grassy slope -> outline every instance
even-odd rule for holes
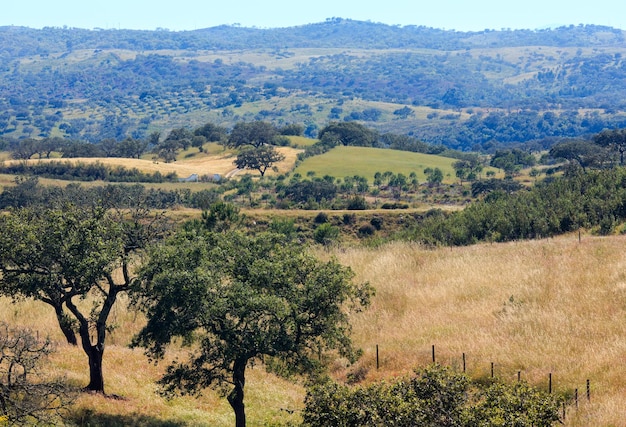
[[[437,361],[461,368],[461,353],[466,353],[468,373],[475,377],[488,376],[490,362],[494,362],[496,375],[514,382],[520,370],[523,378],[541,387],[547,387],[548,373],[553,373],[554,389],[558,392],[581,390],[580,409],[569,407],[565,426],[575,427],[621,425],[626,418],[626,392],[623,387],[626,353],[626,254],[623,250],[626,236],[598,237],[584,236],[580,244],[576,236],[564,236],[556,239],[431,250],[407,243],[393,243],[378,249],[350,248],[333,251],[319,250],[319,257],[337,256],[339,261],[352,267],[359,281],[369,281],[378,291],[368,312],[353,317],[354,339],[366,352],[358,365],[368,371],[367,381],[410,373],[415,366],[422,366],[431,362],[431,345],[436,345]],[[180,398],[168,403],[155,395],[153,383],[162,371],[163,365],[152,366],[139,351],[131,351],[124,346],[144,320],[124,309],[123,300],[112,315],[118,328],[111,334],[104,365],[108,391],[122,396],[124,400],[113,400],[89,395],[81,397],[76,407],[86,421],[100,420],[103,425],[168,425],[227,426],[234,424],[229,404],[210,391],[200,399]],[[285,412],[301,407],[304,388],[266,375],[258,365],[250,371],[246,400],[250,426],[285,425],[298,417]],[[59,341],[59,351],[52,359],[48,369],[66,376],[79,386],[87,383],[86,360],[81,351],[64,346],[47,306],[30,302],[14,304],[0,298],[0,320],[33,327]],[[341,363],[333,363],[333,374],[341,380],[349,370]],[[586,378],[591,380],[592,403],[583,398]],[[375,345],[380,347],[381,370],[375,368]]]
[[[401,151],[384,149],[341,146],[321,155],[308,158],[294,170],[304,176],[310,171],[314,171],[317,176],[330,175],[339,178],[357,175],[367,177],[371,184],[376,172],[392,171],[396,173],[402,173],[407,177],[412,172],[416,172],[419,182],[425,182],[426,178],[423,170],[428,167],[434,168],[438,167],[444,172],[444,181],[449,183],[455,181],[455,174],[452,164],[456,160],[439,156]]]
[[[211,151],[200,154],[196,148],[191,148],[180,153],[176,162],[166,163],[161,160],[152,160],[150,154],[141,159],[117,158],[83,158],[61,159],[57,158],[49,159],[32,159],[27,162],[34,163],[52,161],[65,161],[75,163],[93,163],[97,162],[114,167],[121,166],[131,169],[135,168],[141,171],[151,173],[159,172],[164,175],[173,172],[180,178],[188,177],[192,174],[205,175],[219,174],[223,176],[236,169],[233,162],[237,156],[231,151]],[[276,147],[277,151],[285,155],[285,160],[277,164],[280,173],[292,170],[297,154],[301,151],[290,147]],[[23,162],[23,160],[6,160],[7,163],[16,162]],[[267,174],[273,174],[270,169]]]

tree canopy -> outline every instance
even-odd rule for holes
[[[262,121],[255,121],[253,122],[238,122],[233,128],[229,136],[227,144],[232,147],[240,147],[246,145],[250,145],[257,148],[263,145],[272,145],[275,139],[278,134],[278,130],[270,123]]]
[[[339,355],[355,360],[359,353],[352,345],[349,335],[350,329],[347,308],[358,309],[368,305],[373,289],[367,284],[357,285],[352,283],[353,273],[333,260],[322,262],[305,252],[301,246],[285,241],[284,235],[262,234],[252,237],[236,232],[204,234],[199,232],[181,235],[155,248],[141,272],[140,286],[134,293],[136,303],[146,312],[149,321],[133,341],[135,345],[145,346],[148,356],[161,359],[167,345],[176,337],[182,337],[186,343],[195,342],[188,361],[172,363],[160,382],[164,393],[197,394],[205,387],[212,387],[224,392],[235,413],[237,426],[245,426],[244,391],[246,367],[254,361],[278,364],[291,371],[311,373],[320,367],[321,356],[328,351],[337,351]]]
[[[130,213],[113,211],[103,206],[81,207],[65,203],[62,207],[36,207],[16,209],[0,218],[0,294],[16,299],[29,298],[46,303],[54,309],[59,326],[70,344],[78,344],[76,333],[80,336],[82,348],[89,360],[90,381],[86,389],[104,393],[104,381],[102,367],[109,315],[120,293],[127,291],[132,280],[131,265],[135,253],[146,246],[148,242],[164,233],[165,222],[160,214],[152,214],[141,208],[131,209]],[[92,305],[85,305],[83,299],[89,295],[93,300]]]
[[[277,151],[271,146],[261,146],[257,148],[251,147],[242,149],[239,153],[234,163],[239,169],[250,169],[259,171],[262,177],[264,176],[268,168],[285,159],[285,156]]]

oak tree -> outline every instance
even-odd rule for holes
[[[54,309],[59,326],[70,344],[77,344],[77,333],[80,338],[82,349],[88,357],[90,378],[87,390],[104,393],[102,362],[111,311],[120,294],[128,290],[133,280],[132,269],[135,255],[151,241],[163,235],[168,228],[166,219],[161,213],[153,214],[141,207],[119,212],[99,205],[87,208],[66,204],[61,207],[39,207],[15,209],[0,217],[0,293],[18,300],[28,298],[40,301],[49,305]]]
[[[249,147],[242,149],[237,156],[236,160],[233,163],[240,169],[250,169],[259,171],[262,177],[263,177],[267,170],[277,163],[285,159],[285,156],[277,151],[273,146],[264,145],[257,148]]]
[[[272,362],[302,373],[314,373],[327,350],[354,360],[359,354],[350,341],[348,309],[360,309],[368,304],[373,289],[367,284],[357,285],[352,282],[353,273],[333,260],[322,262],[307,253],[301,246],[288,242],[282,235],[264,234],[252,237],[237,232],[217,233],[194,233],[181,235],[154,248],[141,272],[140,286],[133,293],[135,302],[147,314],[148,322],[134,340],[134,345],[144,346],[149,357],[158,359],[164,356],[166,346],[179,336],[187,344],[193,343],[189,360],[173,362],[160,382],[163,393],[199,394],[204,388],[211,387],[225,394],[235,414],[236,427],[245,427],[244,389],[247,369],[252,363]]]

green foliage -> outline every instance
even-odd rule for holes
[[[334,183],[323,180],[315,180],[313,181],[306,180],[302,181],[296,181],[289,184],[281,191],[282,196],[297,203],[305,203],[311,200],[320,203],[325,200],[326,201],[332,200],[337,194],[337,187]]]
[[[432,185],[439,186],[443,180],[443,174],[442,170],[436,167],[434,169],[432,168],[427,168],[423,171],[427,176],[427,182]]]
[[[53,309],[61,330],[70,344],[77,344],[76,333],[80,336],[82,348],[89,360],[90,382],[87,389],[98,392],[104,392],[104,381],[102,373],[102,356],[104,352],[109,316],[118,296],[128,289],[133,278],[129,265],[134,254],[143,249],[146,245],[167,232],[167,220],[159,214],[152,215],[149,211],[136,207],[123,215],[119,212],[110,210],[99,204],[89,207],[79,207],[66,203],[59,206],[16,208],[0,218],[0,294],[16,299],[29,298],[48,304]],[[89,295],[94,301],[89,313],[78,302]],[[113,272],[118,269],[122,272],[121,278]]]
[[[133,342],[146,348],[150,357],[161,358],[167,345],[177,337],[182,337],[186,343],[193,343],[188,361],[174,361],[160,382],[164,393],[195,394],[208,386],[215,388],[226,395],[236,415],[238,425],[244,425],[243,395],[246,367],[251,363],[262,361],[264,357],[274,358],[293,372],[314,373],[320,368],[319,354],[335,350],[352,361],[360,354],[351,344],[347,309],[360,309],[368,304],[372,291],[368,285],[352,284],[353,272],[334,261],[321,262],[305,252],[302,246],[285,240],[284,236],[273,234],[260,234],[253,237],[234,232],[220,234],[187,233],[179,235],[152,250],[148,260],[141,270],[141,278],[133,294],[135,302],[147,315],[148,321]]]
[[[326,222],[319,225],[315,230],[313,235],[315,242],[324,245],[328,245],[334,242],[339,236],[339,228],[330,223]]]
[[[612,231],[615,223],[626,219],[626,168],[615,168],[610,170],[583,172],[579,169],[566,176],[542,183],[537,183],[533,188],[509,194],[501,190],[492,191],[484,199],[473,203],[462,211],[444,215],[427,215],[416,229],[410,237],[430,244],[459,245],[467,245],[482,241],[506,241],[522,239],[548,237],[582,228],[600,227],[602,233]]]
[[[270,123],[262,121],[255,121],[253,122],[238,122],[233,128],[228,138],[227,145],[231,147],[239,147],[249,145],[258,148],[264,145],[274,145],[274,140],[278,135],[277,129]]]
[[[241,219],[240,214],[240,209],[232,204],[220,201],[216,201],[210,206],[208,211],[204,211],[202,214],[203,225],[207,230],[212,231],[221,232],[229,230],[240,222]]]
[[[364,197],[356,195],[353,195],[348,201],[346,207],[349,210],[365,210],[369,208],[369,205]]]
[[[291,239],[295,237],[297,230],[294,219],[286,217],[276,217],[271,220],[269,226],[269,230],[274,233],[284,235],[287,239]]]
[[[263,145],[256,148],[254,147],[247,147],[242,149],[238,154],[234,164],[240,169],[251,169],[259,171],[263,177],[268,168],[285,159],[285,156],[276,151],[274,147],[266,145]]]
[[[550,151],[550,156],[557,159],[567,160],[576,164],[585,170],[589,167],[600,166],[608,159],[607,152],[601,146],[589,141],[577,140],[567,141],[555,144]]]
[[[370,129],[363,125],[355,122],[332,122],[320,130],[318,137],[323,144],[330,145],[335,145],[356,146],[369,147],[376,146],[378,142],[378,134],[375,130]]]
[[[73,163],[65,161],[50,161],[38,163],[17,163],[0,165],[0,173],[16,175],[32,175],[48,178],[79,181],[93,181],[98,180],[112,182],[150,182],[154,183],[169,182],[176,182],[178,179],[176,173],[169,173],[163,176],[160,172],[150,173],[143,172],[135,168],[128,169],[122,166],[107,166],[100,162],[88,163]]]
[[[373,426],[421,426],[428,427],[451,426],[496,426],[549,427],[559,420],[559,399],[522,383],[512,385],[496,382],[490,385],[473,384],[468,377],[441,366],[435,365],[416,371],[414,376],[395,380],[390,383],[380,382],[364,387],[351,387],[328,382],[308,388],[303,415],[303,425],[312,427]]]

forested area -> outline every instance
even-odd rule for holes
[[[331,120],[356,120],[370,124],[383,132],[393,131],[417,137],[424,141],[464,150],[487,149],[496,141],[506,144],[585,135],[624,125],[624,63],[622,59],[625,38],[620,30],[594,26],[573,26],[541,31],[506,30],[465,33],[421,27],[394,27],[381,24],[329,18],[327,22],[299,27],[267,30],[226,26],[186,32],[53,28],[38,30],[15,27],[0,28],[0,134],[13,138],[63,136],[94,142],[106,138],[145,138],[153,129],[162,130],[173,120],[188,127],[198,126],[197,113],[208,114],[226,128],[241,120],[268,120],[278,125],[294,122],[304,123],[308,136],[313,136]],[[418,107],[431,109],[426,118],[414,113]],[[363,105],[360,109],[349,104],[357,99]]]

